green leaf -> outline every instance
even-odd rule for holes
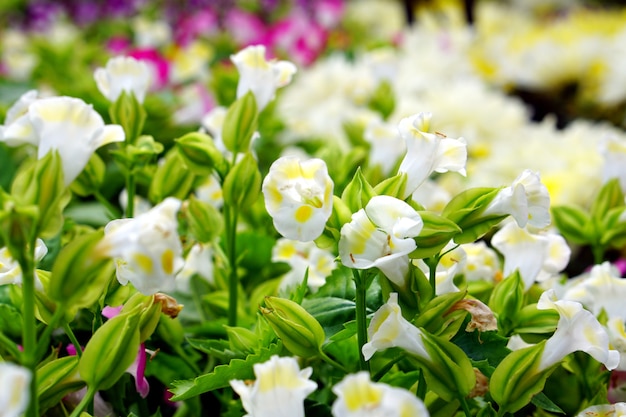
[[[354,319],[355,315],[355,303],[349,300],[333,297],[325,297],[321,298],[304,299],[302,305],[322,326],[327,335],[332,335],[343,329],[343,324]]]
[[[536,406],[542,409],[550,412],[562,414],[566,414],[561,408],[552,401],[542,392],[540,392],[532,398],[531,402]]]
[[[363,175],[360,167],[359,166],[353,178],[345,188],[341,196],[342,199],[353,213],[365,207],[371,198],[376,195],[376,193],[371,185],[367,181]]]
[[[591,206],[590,211],[591,216],[599,225],[606,215],[611,209],[624,206],[624,196],[618,178],[613,178],[605,183]]]
[[[383,119],[387,119],[392,114],[395,107],[395,100],[393,88],[390,82],[386,80],[382,80],[374,91],[367,106],[373,110],[379,112]]]
[[[202,375],[194,379],[174,381],[170,390],[175,395],[170,399],[173,401],[179,401],[191,398],[204,393],[229,386],[229,381],[235,379],[245,380],[248,379],[255,379],[253,368],[253,364],[265,362],[270,359],[272,355],[278,354],[282,350],[282,345],[280,342],[261,349],[257,353],[249,355],[244,359],[234,359],[227,364],[218,366],[210,373]]]
[[[573,206],[553,206],[551,209],[552,220],[554,225],[564,237],[570,242],[575,244],[584,245],[589,243],[593,240],[591,220],[589,215],[581,209]]]
[[[512,351],[507,347],[508,339],[499,335],[494,331],[478,332],[476,331],[472,332],[460,331],[451,341],[461,348],[473,362],[487,361],[489,366],[495,368]]]

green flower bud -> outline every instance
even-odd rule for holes
[[[228,164],[223,155],[215,145],[212,138],[206,134],[198,132],[191,132],[175,140],[176,146],[185,163],[194,174],[201,176],[209,176],[215,169],[222,178],[226,175],[228,169]]]
[[[210,242],[222,233],[223,227],[223,218],[219,210],[212,205],[201,201],[191,195],[186,203],[183,204],[182,211],[187,221],[188,226],[191,233],[199,242],[206,243]]]
[[[113,265],[109,258],[103,255],[99,245],[104,234],[102,230],[82,235],[73,240],[61,250],[53,266],[47,293],[50,298],[63,306],[82,307],[91,307],[105,291],[113,275]]]
[[[160,321],[162,313],[164,313],[172,318],[176,317],[182,308],[182,306],[178,305],[175,299],[162,293],[157,293],[153,295],[144,295],[140,293],[135,293],[124,305],[119,314],[122,314],[138,310],[140,315],[139,327],[140,335],[140,342],[142,343],[152,335]]]
[[[243,158],[233,166],[224,180],[223,189],[224,202],[229,205],[240,209],[244,209],[252,206],[256,201],[260,195],[261,189],[262,178],[258,168],[257,163],[251,153],[246,153]]]
[[[517,315],[522,308],[524,301],[524,283],[520,275],[518,269],[516,271],[496,285],[492,293],[488,304],[491,309],[498,317],[499,330],[504,334],[508,334],[511,330]]]
[[[252,138],[257,128],[258,122],[258,115],[256,99],[250,90],[245,95],[234,102],[227,111],[222,129],[222,138],[227,149],[234,153],[248,152]]]
[[[115,316],[104,323],[93,335],[87,344],[78,365],[79,374],[89,387],[99,390],[104,390],[113,386],[135,359],[140,345],[140,338],[139,325],[141,318],[141,307],[137,307],[131,311]]]
[[[261,312],[277,335],[282,341],[284,346],[293,354],[305,358],[313,357],[318,355],[325,340],[325,334],[323,329],[319,322],[301,306],[293,301],[286,299],[275,297],[265,297],[265,303],[266,307],[260,307]]]
[[[162,201],[167,197],[172,196],[182,200],[188,195],[194,184],[195,174],[186,169],[184,160],[181,154],[176,148],[172,148],[166,153],[163,163],[158,165],[151,181],[149,191],[149,199],[156,203]]]
[[[94,153],[83,170],[73,182],[70,186],[71,191],[82,197],[88,196],[93,194],[95,190],[99,190],[103,183],[106,171],[106,167],[104,162],[100,156],[96,153]]]
[[[78,377],[78,368],[79,356],[67,356],[61,358],[55,359],[38,368],[36,374],[38,394],[37,396],[40,406],[40,412],[43,413],[48,409],[59,403],[63,397],[82,388],[86,384]]]
[[[109,114],[112,121],[115,124],[121,125],[124,130],[127,143],[132,143],[141,135],[146,118],[146,113],[141,103],[136,98],[133,92],[129,93],[124,90],[115,102],[111,106],[109,109]]]
[[[453,336],[461,325],[466,313],[465,311],[452,311],[453,307],[466,296],[464,292],[454,292],[437,296],[427,303],[414,322],[415,326],[423,328],[432,334],[441,336],[446,335]]]
[[[127,144],[124,149],[111,151],[112,156],[127,169],[132,169],[145,166],[153,162],[156,158],[156,156],[163,152],[164,147],[151,136],[147,135],[141,135],[135,142],[135,144]]]
[[[395,107],[395,99],[393,89],[391,83],[386,80],[382,80],[372,95],[368,104],[369,108],[380,113],[385,120],[392,114]]]
[[[374,192],[378,195],[386,195],[402,199],[402,197],[405,193],[407,178],[407,173],[400,173],[392,177],[386,179],[381,182],[374,187]]]
[[[425,258],[439,254],[442,249],[449,243],[451,239],[461,232],[461,228],[452,221],[446,218],[429,211],[418,211],[424,225],[418,236],[415,239],[417,247],[409,256],[414,259],[419,258]]]
[[[39,208],[35,205],[22,205],[17,202],[15,198],[0,189],[0,247],[4,246],[7,247],[12,258],[20,264],[24,264],[24,257],[28,248],[29,243],[33,241],[36,234],[36,230],[39,218]]]
[[[496,196],[501,188],[471,188],[460,193],[453,198],[446,206],[442,212],[442,216],[447,218],[459,226],[463,231],[454,237],[454,241],[459,244],[466,243],[470,243],[475,241],[508,216],[507,214],[497,215],[483,215],[489,204]]]
[[[367,181],[363,175],[359,166],[353,178],[343,191],[341,198],[352,212],[356,212],[367,205],[370,199],[376,195],[377,195],[372,186]]]
[[[246,352],[250,351],[259,344],[259,338],[257,334],[248,329],[240,327],[234,327],[226,326],[226,332],[228,336],[230,348],[235,351]]]

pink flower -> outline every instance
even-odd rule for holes
[[[196,11],[193,15],[186,16],[181,19],[175,28],[174,38],[176,43],[181,46],[186,46],[201,35],[214,35],[219,29],[217,13],[210,9]]]
[[[287,18],[276,23],[271,29],[270,36],[272,48],[282,51],[292,60],[296,62],[296,64],[305,66],[311,64],[322,53],[325,48],[328,35],[324,28],[315,22],[310,20],[302,13],[296,11]]]
[[[150,48],[144,49],[136,49],[129,51],[127,55],[139,60],[143,60],[148,64],[152,71],[153,77],[152,76],[153,84],[154,89],[160,89],[166,86],[169,82],[170,66],[169,62],[157,50]]]
[[[111,38],[106,42],[106,47],[107,51],[114,55],[124,55],[126,51],[130,48],[132,42],[128,38],[121,36],[115,36]]]
[[[268,30],[264,22],[256,15],[236,9],[231,9],[226,16],[224,24],[227,31],[238,45],[245,46],[256,44],[261,44],[266,45],[268,40],[267,36]]]

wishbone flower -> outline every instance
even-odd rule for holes
[[[105,228],[105,235],[100,245],[105,254],[115,260],[117,280],[124,286],[130,281],[138,291],[146,295],[150,295],[155,293],[172,291],[175,287],[175,276],[185,263],[182,257],[182,247],[177,230],[178,224],[176,216],[181,204],[178,199],[170,197],[148,211],[134,218],[112,220]]]
[[[513,182],[511,186],[503,188],[495,197],[487,207],[484,213],[486,215],[490,214],[503,215],[508,214],[512,216],[520,227],[525,227],[527,224],[537,228],[543,228],[549,225],[551,221],[549,209],[550,203],[550,196],[546,186],[541,181],[539,174],[530,170],[524,170]]]
[[[243,96],[250,90],[255,97],[259,111],[263,109],[274,98],[277,89],[290,83],[293,75],[296,73],[297,69],[295,65],[288,61],[284,61],[266,60],[265,55],[266,51],[264,45],[253,45],[247,47],[236,54],[231,56],[232,61],[236,66],[240,76],[237,88],[237,99]]]
[[[418,247],[413,238],[418,236],[423,226],[423,222],[419,214],[409,205],[403,201],[393,197],[381,195],[373,197],[364,208],[353,214],[351,222],[344,225],[341,230],[341,236],[339,242],[339,252],[343,265],[353,268],[360,269],[378,268],[393,282],[400,286],[404,285],[409,268],[409,261],[408,254]]]
[[[450,171],[458,172],[462,175],[466,174],[465,167],[467,159],[467,146],[464,138],[452,139],[440,133],[428,133],[432,113],[424,112],[402,119],[398,126],[401,137],[405,140],[407,151],[405,156],[400,165],[398,172],[407,174],[407,183],[404,198],[412,194],[433,172],[442,173]]]
[[[332,407],[332,413],[334,417],[363,417],[368,416],[401,417],[405,416],[418,417],[428,417],[429,413],[424,404],[416,395],[405,389],[371,381],[368,372],[363,371],[355,374],[350,374],[332,388],[337,397]]]
[[[2,140],[12,147],[25,143],[37,144],[39,160],[51,150],[57,150],[62,160],[65,184],[69,185],[80,173],[84,169],[93,153],[101,146],[114,142],[124,141],[125,135],[121,125],[105,125],[101,116],[81,99],[69,97],[52,97],[35,100],[30,104],[26,113],[11,124],[5,127]]]
[[[145,62],[132,57],[118,56],[110,59],[104,68],[97,68],[94,73],[94,78],[100,92],[111,102],[115,102],[124,90],[128,93],[132,92],[139,103],[143,103],[146,93],[150,87],[151,83],[151,70]]]
[[[276,230],[283,236],[289,239],[303,241],[311,241],[322,235],[326,222],[332,213],[333,182],[328,174],[326,163],[320,159],[312,159],[304,161],[294,157],[281,157],[273,163],[262,185],[266,209],[272,218]]]
[[[559,362],[568,354],[578,351],[584,351],[599,362],[603,363],[609,370],[615,369],[619,364],[620,356],[618,351],[609,349],[609,337],[606,331],[590,311],[584,309],[579,302],[563,300],[557,300],[554,289],[549,289],[542,294],[537,304],[537,308],[542,310],[549,309],[557,310],[560,316],[555,333],[546,341],[538,371],[544,370]]]
[[[240,396],[244,408],[247,413],[244,417],[304,417],[304,399],[317,388],[317,383],[309,379],[313,371],[311,367],[300,370],[296,359],[292,357],[279,357],[275,354],[266,362],[253,365],[256,381],[251,382],[240,380],[231,380],[230,384],[234,391]]]
[[[9,417],[17,417],[23,415],[28,405],[30,397],[30,390],[28,389],[32,376],[31,372],[26,368],[9,362],[0,362],[0,384],[3,388],[0,392],[0,410],[2,410],[2,416]]]

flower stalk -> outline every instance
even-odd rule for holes
[[[356,298],[355,302],[357,330],[357,340],[359,352],[359,369],[363,371],[370,371],[370,366],[368,361],[366,360],[362,351],[362,347],[367,343],[367,329],[366,306],[366,295],[367,285],[365,277],[366,274],[361,275],[360,271],[356,269],[352,269],[356,288]]]

